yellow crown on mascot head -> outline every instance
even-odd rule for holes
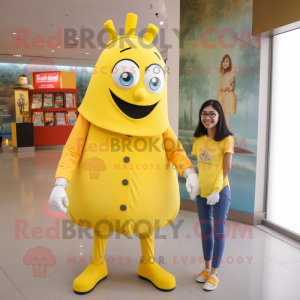
[[[150,23],[143,38],[135,36],[137,21],[137,15],[130,13],[126,17],[125,32],[125,36],[118,36],[113,23],[110,19],[103,25],[111,40],[106,45],[97,62],[86,93],[83,101],[78,110],[90,123],[107,130],[121,134],[137,136],[152,136],[159,135],[166,131],[169,125],[167,106],[167,74],[164,61],[160,54],[152,42],[159,30],[155,25]]]

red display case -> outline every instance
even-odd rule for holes
[[[56,125],[56,119],[55,122],[55,126],[38,126],[34,126],[34,142],[35,146],[58,145],[62,145],[66,144],[68,138],[74,126],[75,125],[69,125],[69,117],[68,112],[72,111],[75,112],[75,116],[76,120],[77,118],[76,93],[78,93],[80,89],[54,89],[52,88],[48,89],[45,88],[41,89],[35,89],[29,90],[31,120],[34,121],[34,112],[43,112],[43,119],[45,112],[53,112],[55,117],[56,112],[66,112],[66,125]],[[63,101],[64,107],[60,108],[55,108],[54,105],[55,100],[53,95],[53,108],[42,108],[32,109],[33,94],[48,94],[50,93],[54,94],[57,93],[64,93]],[[73,93],[73,108],[66,108],[66,100],[65,93]]]

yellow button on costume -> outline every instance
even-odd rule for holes
[[[153,261],[154,253],[154,238],[153,231],[172,222],[178,213],[180,201],[176,168],[181,176],[186,168],[193,167],[182,146],[169,125],[167,113],[167,74],[164,61],[155,47],[151,42],[159,30],[154,25],[150,24],[143,40],[135,35],[137,16],[129,13],[126,20],[125,36],[117,36],[112,21],[108,21],[104,25],[111,39],[99,58],[84,99],[79,109],[80,114],[63,152],[55,178],[66,178],[69,182],[66,190],[69,201],[68,212],[71,219],[75,224],[94,229],[93,261],[80,276],[75,279],[73,286],[75,292],[79,294],[89,293],[101,280],[106,279],[107,271],[104,255],[109,233],[115,231],[126,236],[137,233],[140,237],[142,253],[138,274],[143,279],[150,281],[160,290],[167,291],[174,289],[176,284],[174,276],[165,271]]]
[[[206,198],[213,192],[219,193],[227,184],[230,190],[229,180],[227,176],[223,181],[223,173],[224,153],[234,153],[234,139],[230,135],[221,141],[216,141],[204,135],[198,138],[194,138],[193,148],[191,154],[197,155],[197,159],[199,172],[199,184],[201,192],[201,197]]]

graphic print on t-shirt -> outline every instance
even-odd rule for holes
[[[213,157],[212,155],[208,155],[210,154],[205,150],[207,149],[204,149],[200,148],[199,151],[200,152],[199,157],[201,161],[210,161],[211,157],[212,159]]]

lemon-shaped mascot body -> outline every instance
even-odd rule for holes
[[[181,176],[184,170],[192,166],[181,145],[169,125],[167,110],[167,74],[164,61],[152,42],[159,29],[153,25],[149,24],[144,38],[135,36],[137,16],[129,13],[126,20],[125,36],[117,36],[112,20],[105,22],[104,26],[111,40],[106,46],[98,60],[84,99],[79,109],[80,114],[63,152],[55,178],[66,178],[69,182],[66,190],[69,201],[68,212],[71,219],[77,225],[94,229],[93,260],[81,275],[76,278],[73,285],[74,291],[79,294],[88,293],[102,280],[107,277],[107,269],[104,257],[107,240],[110,233],[115,231],[126,236],[136,234],[140,237],[142,253],[138,273],[140,278],[148,280],[161,290],[168,291],[174,289],[176,284],[174,276],[162,269],[154,260],[154,230],[172,222],[178,213],[180,204],[179,191],[176,168]]]

